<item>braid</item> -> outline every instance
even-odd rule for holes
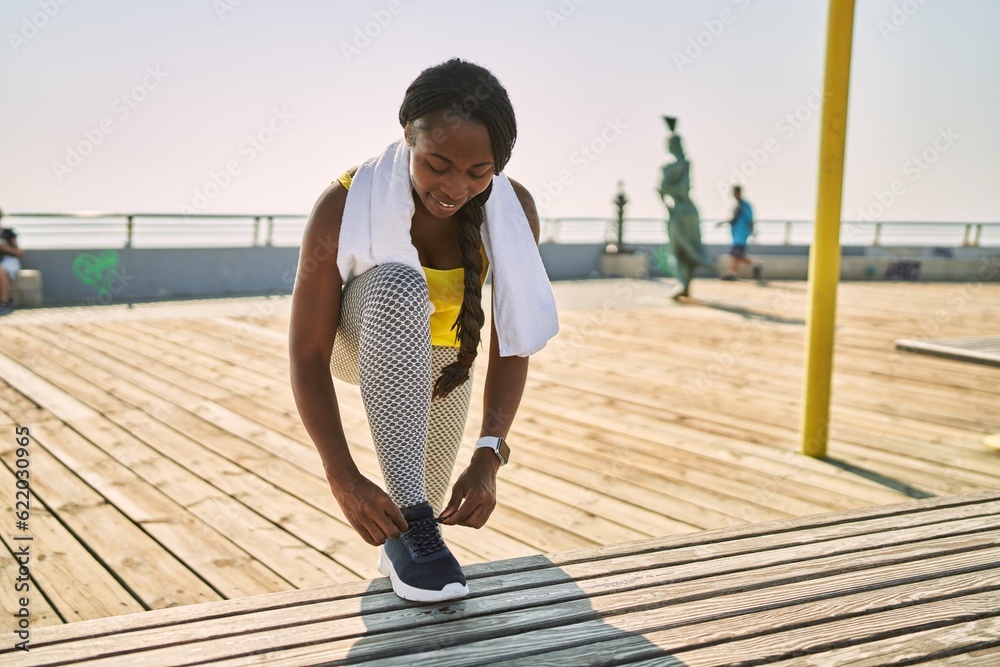
[[[514,113],[506,91],[495,77],[485,68],[456,58],[422,72],[407,90],[399,114],[400,123],[404,128],[409,125],[420,126],[427,116],[443,111],[445,119],[473,120],[485,126],[489,134],[494,161],[494,173],[498,175],[509,161],[516,137],[516,123]],[[484,206],[492,190],[492,182],[485,190],[463,206],[457,213],[460,226],[460,242],[464,275],[463,303],[453,328],[460,345],[457,360],[444,368],[434,384],[433,398],[443,398],[467,380],[481,341],[481,331],[485,321],[480,278],[483,267],[481,251],[481,228],[485,218]]]

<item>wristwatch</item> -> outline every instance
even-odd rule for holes
[[[510,457],[510,449],[503,437],[493,436],[485,436],[478,439],[476,443],[476,449],[483,448],[491,449],[499,459],[502,465],[508,464]]]

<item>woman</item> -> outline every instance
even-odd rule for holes
[[[496,505],[496,473],[509,454],[505,441],[523,392],[530,354],[556,332],[554,326],[544,325],[533,341],[520,345],[514,340],[543,320],[555,321],[550,289],[537,253],[538,219],[530,193],[502,175],[517,135],[514,114],[506,91],[487,69],[455,59],[423,71],[407,90],[399,115],[405,138],[380,157],[346,172],[319,197],[305,231],[293,296],[290,332],[291,382],[299,413],[321,456],[331,489],[350,524],[367,543],[382,547],[378,570],[390,577],[395,593],[408,600],[437,601],[469,593],[461,568],[441,538],[439,523],[482,528]],[[481,435],[470,461],[441,509],[467,416],[472,380],[472,365],[479,348],[484,317],[481,294],[490,252],[493,256],[495,317],[492,332]],[[351,458],[339,414],[330,370],[340,379],[360,386],[387,492],[364,477]],[[386,224],[396,202],[405,207],[403,248],[386,249]],[[541,303],[540,316],[506,316],[532,298]],[[516,302],[499,308],[497,278],[504,277],[502,298]],[[504,192],[517,210],[515,216],[503,213]],[[391,188],[391,175],[402,169],[401,188]],[[412,261],[377,261],[381,257],[412,257]],[[518,285],[526,275],[538,276],[532,285]]]

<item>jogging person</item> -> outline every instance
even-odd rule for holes
[[[753,211],[749,203],[743,199],[741,186],[737,185],[732,188],[732,193],[736,201],[733,217],[729,220],[720,221],[716,226],[727,224],[731,225],[732,243],[730,251],[730,262],[729,271],[723,276],[722,280],[736,280],[738,267],[741,263],[751,265],[754,278],[760,280],[762,276],[762,264],[754,262],[747,252],[748,241],[753,231]]]

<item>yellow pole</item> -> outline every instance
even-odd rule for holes
[[[830,396],[833,362],[836,297],[840,266],[840,226],[845,142],[855,0],[829,0],[827,42],[820,145],[818,194],[813,241],[809,262],[809,302],[806,350],[804,404],[801,441],[802,453],[814,457],[826,456],[829,425]]]

